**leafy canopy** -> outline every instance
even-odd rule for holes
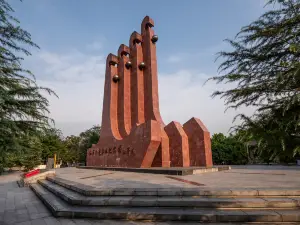
[[[16,18],[12,16],[13,10],[9,3],[4,0],[0,0],[0,84],[0,173],[5,159],[5,154],[10,151],[20,151],[26,147],[24,141],[30,136],[32,137],[38,135],[40,131],[48,127],[51,120],[47,115],[49,113],[48,109],[49,103],[47,99],[42,95],[42,91],[49,94],[56,94],[48,88],[38,86],[32,73],[22,66],[23,56],[30,56],[29,47],[39,48],[31,39],[31,34],[20,27],[20,23]]]
[[[223,51],[219,53],[219,57],[223,60],[219,67],[220,74],[222,75],[210,78],[218,83],[231,83],[233,88],[228,88],[227,90],[214,92],[213,97],[218,96],[225,99],[226,107],[235,109],[244,106],[254,106],[257,110],[253,117],[248,117],[243,114],[237,115],[242,119],[243,123],[239,126],[235,127],[235,130],[247,130],[245,134],[257,140],[258,144],[262,151],[271,151],[272,158],[285,154],[294,156],[300,152],[300,0],[270,0],[267,4],[268,6],[273,5],[272,9],[265,13],[254,22],[242,28],[234,40],[225,40],[232,46],[232,51]]]

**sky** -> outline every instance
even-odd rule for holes
[[[210,77],[218,75],[217,69],[221,61],[215,61],[217,52],[231,49],[224,39],[228,38],[233,39],[241,28],[258,18],[266,9],[264,0],[152,0],[117,0],[111,1],[97,0],[25,0],[21,2],[17,0],[9,1],[15,11],[14,16],[21,20],[21,27],[31,33],[33,41],[39,45],[40,49],[30,49],[32,56],[26,58],[23,64],[35,74],[38,84],[53,89],[59,97],[49,96],[51,116],[55,121],[55,127],[61,129],[64,135],[77,135],[81,132],[97,124],[101,125],[103,92],[106,56],[110,53],[116,54],[120,44],[128,44],[130,34],[134,31],[140,32],[140,23],[147,14],[155,21],[154,31],[159,37],[157,48],[160,110],[165,123],[177,121],[183,124],[192,117],[200,118],[212,134],[219,132],[228,133],[235,115],[242,113],[250,114],[254,112],[252,108],[245,108],[225,111],[224,99],[211,98],[211,94],[216,90],[223,90],[227,87],[213,82],[203,83]]]

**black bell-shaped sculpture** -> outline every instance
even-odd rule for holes
[[[151,39],[152,43],[156,43],[158,40],[158,35],[153,35]]]
[[[145,68],[145,63],[143,62],[142,61],[139,65],[139,69],[142,70]]]
[[[112,79],[114,83],[117,83],[120,79],[118,75],[114,75]]]
[[[127,61],[125,64],[126,68],[128,69],[132,67],[132,65],[131,61]]]

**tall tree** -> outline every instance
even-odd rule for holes
[[[79,159],[80,162],[86,162],[86,157],[87,151],[92,145],[97,143],[99,139],[100,135],[100,129],[101,129],[99,125],[94,125],[93,127],[81,133],[80,134],[80,142],[79,146],[80,150]]]
[[[67,136],[64,141],[65,149],[65,150],[66,151],[62,152],[61,157],[63,161],[63,163],[68,163],[79,162],[80,156],[80,137],[78,136],[70,135],[72,136]]]
[[[247,26],[243,27],[234,40],[227,40],[233,49],[232,51],[223,51],[219,53],[219,57],[224,60],[220,65],[219,69],[222,75],[211,78],[219,83],[232,83],[235,88],[214,92],[212,96],[219,96],[225,99],[228,108],[238,108],[241,106],[253,106],[258,109],[252,118],[242,114],[238,115],[242,119],[243,123],[235,128],[239,130],[247,130],[246,134],[257,140],[259,148],[263,151],[269,151],[269,158],[283,157],[283,155],[294,156],[300,152],[300,0],[268,0],[267,6],[273,5],[272,9],[265,13],[255,21]]]
[[[93,127],[83,132],[81,132],[79,136],[76,136],[72,135],[65,138],[64,143],[65,148],[63,153],[62,151],[61,158],[63,162],[64,163],[72,163],[76,162],[85,163],[86,161],[86,157],[87,151],[92,145],[97,143],[99,139],[100,135],[100,126],[98,125],[94,125]]]
[[[48,109],[49,101],[40,93],[44,91],[49,94],[56,94],[48,88],[40,87],[36,84],[35,78],[31,72],[22,66],[22,61],[24,56],[29,56],[28,47],[39,48],[31,39],[31,34],[20,27],[20,23],[12,14],[15,10],[4,0],[0,0],[0,83],[0,172],[5,158],[5,153],[9,151],[15,151],[22,148],[24,144],[22,140],[28,136],[34,136],[41,130],[48,127],[50,121],[47,115],[49,113]]]
[[[55,153],[57,155],[57,159],[59,160],[66,150],[66,147],[63,141],[63,137],[62,133],[59,129],[53,128],[49,128],[51,129],[46,129],[42,132],[40,132],[39,138],[41,142],[42,146],[42,154],[41,154],[43,162],[46,164],[48,158],[53,158]]]

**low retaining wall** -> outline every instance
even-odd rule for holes
[[[175,167],[165,168],[161,167],[144,168],[140,168],[110,167],[104,167],[84,166],[78,166],[77,168],[82,169],[86,169],[107,170],[118,171],[127,172],[148,173],[157,174],[178,175],[185,176],[183,175],[188,175],[204,173],[209,172],[216,172],[225,170],[229,170],[232,168],[229,166],[216,166],[208,168],[206,167]]]
[[[54,176],[55,174],[55,170],[48,170],[50,171],[46,171],[35,175],[28,178],[23,178],[23,177],[17,182],[20,187],[24,187],[24,186],[26,187],[30,185],[28,184],[36,183],[40,179],[44,179],[48,176]]]

